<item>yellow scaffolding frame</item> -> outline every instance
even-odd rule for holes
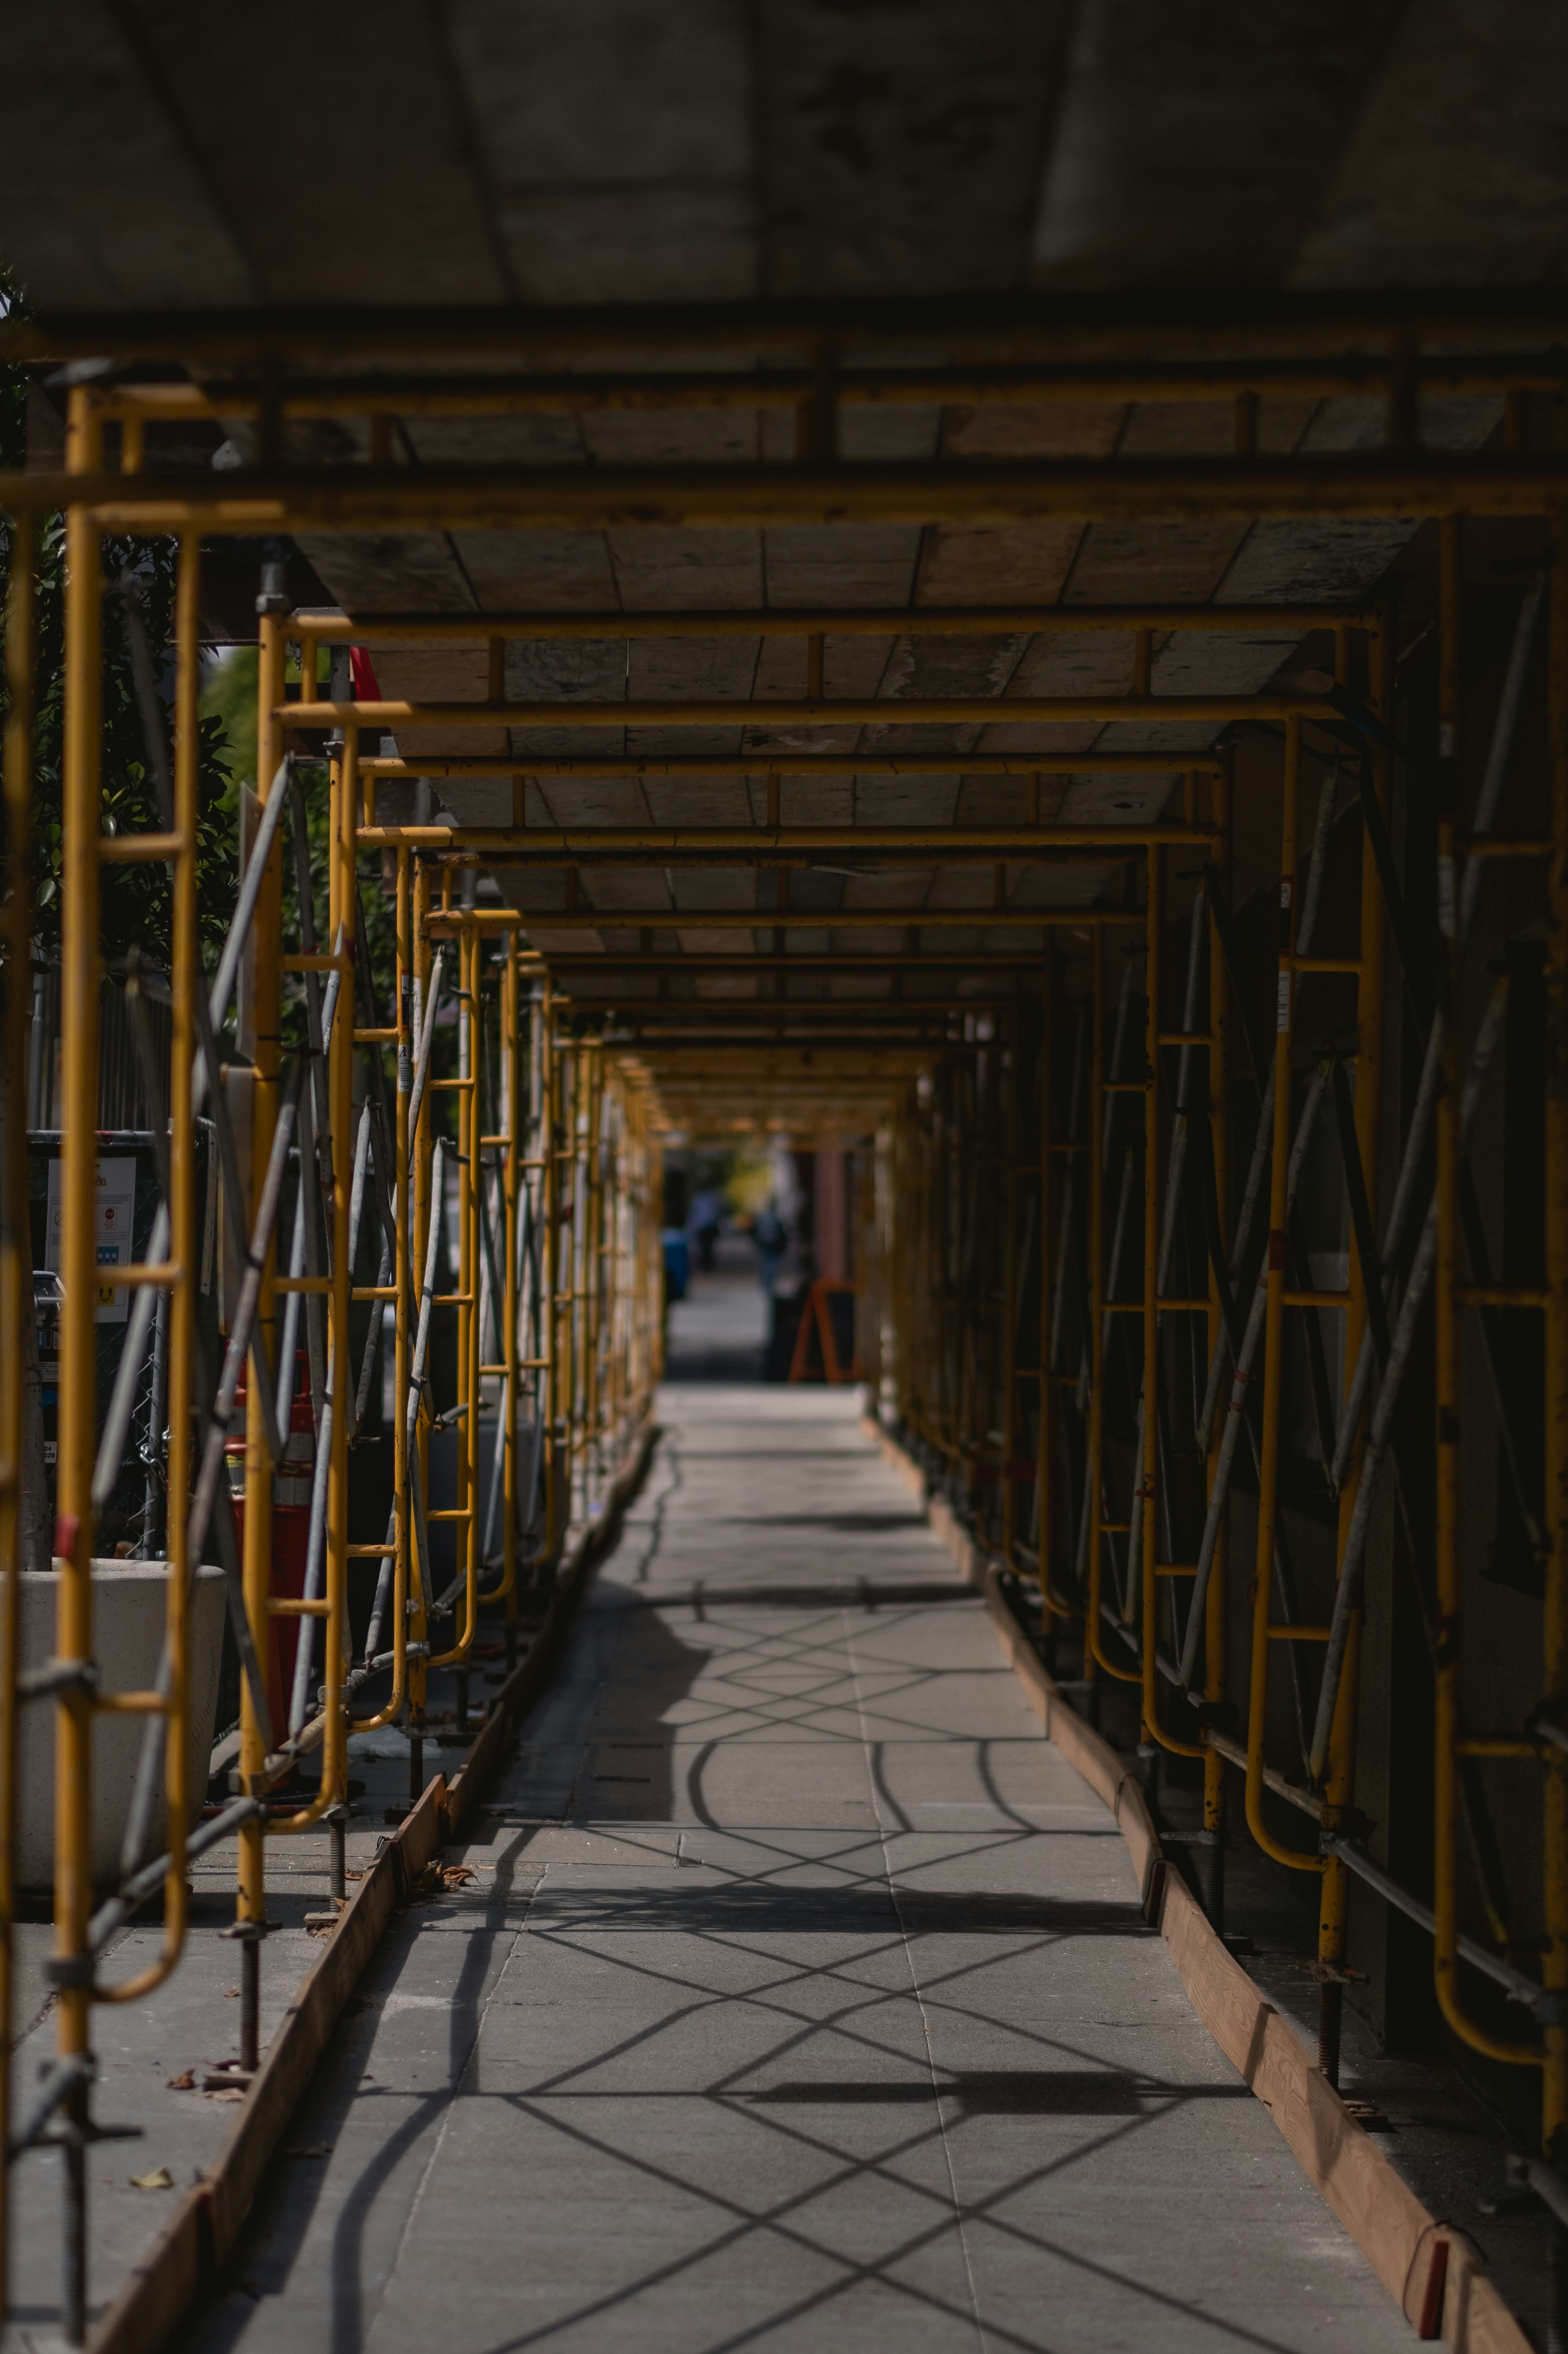
[[[1224,1828],[1224,1761],[1245,1764],[1249,1829],[1268,1852],[1323,1881],[1319,1961],[1341,1973],[1359,1608],[1345,1570],[1365,1436],[1341,1480],[1337,1540],[1347,1627],[1324,1765],[1316,1790],[1295,1790],[1326,1840],[1312,1855],[1274,1840],[1263,1817],[1270,1648],[1327,1631],[1276,1620],[1272,1610],[1287,1313],[1343,1312],[1349,1387],[1369,1314],[1370,1275],[1358,1232],[1342,1295],[1289,1287],[1294,983],[1302,973],[1340,971],[1357,989],[1354,1140],[1375,1204],[1384,897],[1363,845],[1358,954],[1314,958],[1296,938],[1303,727],[1340,723],[1348,631],[1367,633],[1372,716],[1386,730],[1393,665],[1383,617],[1366,609],[1209,608],[832,613],[405,617],[394,624],[292,615],[264,597],[260,629],[258,759],[261,824],[274,829],[254,902],[248,1001],[254,1025],[249,1191],[254,1331],[237,1332],[228,1377],[249,1354],[245,1415],[244,1615],[253,1654],[264,1658],[278,1617],[324,1621],[321,1790],[308,1804],[270,1819],[264,1795],[311,1742],[270,1725],[248,1675],[241,1687],[237,1930],[241,1934],[242,2066],[254,2069],[268,1836],[299,1834],[342,1809],[351,1728],[407,1712],[418,1778],[434,1669],[462,1673],[482,1608],[503,1603],[514,1649],[521,1571],[517,1419],[527,1376],[543,1515],[525,1515],[532,1581],[600,1501],[617,1441],[644,1415],[659,1373],[661,1113],[647,1067],[622,1055],[523,950],[517,912],[453,907],[443,854],[517,854],[544,866],[664,855],[787,864],[836,848],[959,856],[1110,854],[1141,870],[1143,902],[1058,916],[1002,902],[986,928],[1044,933],[1037,1123],[1032,1149],[1016,1004],[947,1047],[913,1050],[924,1070],[880,1151],[875,1354],[896,1410],[973,1509],[992,1474],[1010,1570],[1018,1553],[1018,1213],[1033,1149],[1039,1212],[1034,1575],[1054,1624],[1080,1610],[1086,1676],[1138,1685],[1146,1744],[1202,1756],[1205,1829]],[[1443,721],[1449,763],[1458,721],[1458,523],[1462,512],[1551,517],[1559,566],[1568,561],[1563,454],[1431,458],[1415,448],[1422,389],[1561,390],[1550,355],[1434,359],[1408,321],[1385,354],[1064,368],[1041,362],[265,388],[77,384],[69,397],[66,473],[0,480],[0,508],[17,518],[7,621],[5,1039],[15,1072],[28,949],[32,517],[67,511],[56,1953],[59,2062],[48,2097],[64,2113],[76,2298],[67,2337],[80,2337],[90,2004],[144,1993],[169,1974],[185,1934],[186,1649],[195,1458],[195,1010],[207,987],[195,930],[200,534],[524,523],[532,525],[1017,520],[1045,515],[1376,514],[1439,518]],[[723,828],[437,828],[376,822],[379,781],[411,775],[584,774],[589,761],[360,757],[360,728],[529,725],[877,724],[887,704],[823,697],[822,647],[828,634],[915,629],[1129,631],[1134,691],[1008,705],[1010,720],[1277,720],[1285,734],[1281,958],[1264,1306],[1259,1515],[1245,1748],[1220,1730],[1225,1692],[1223,1527],[1213,1548],[1202,1607],[1202,1737],[1192,1743],[1163,1724],[1158,1688],[1161,1583],[1188,1573],[1159,1556],[1162,1316],[1202,1317],[1213,1359],[1224,1303],[1215,1267],[1202,1296],[1161,1296],[1160,1185],[1170,1150],[1164,1057],[1203,1051],[1222,1230],[1229,1225],[1225,960],[1211,941],[1202,1030],[1162,1028],[1160,987],[1168,851],[1197,846],[1225,887],[1229,763],[1216,755],[965,756],[966,769],[1029,779],[1029,820],[1016,827],[826,829],[780,823],[779,776],[879,766],[878,755],[770,754],[722,762],[768,780],[768,822],[754,833]],[[91,1554],[97,1342],[92,1313],[101,871],[104,860],[161,859],[174,871],[166,1257],[116,1278],[169,1296],[169,1554],[166,1676],[150,1691],[109,1697],[94,1682]],[[1458,2033],[1495,2057],[1544,2061],[1548,2149],[1568,2138],[1568,1754],[1547,1732],[1470,1738],[1459,1695],[1458,1318],[1503,1288],[1465,1284],[1457,1209],[1464,1085],[1457,938],[1447,928],[1447,1006],[1437,1108],[1438,1659],[1436,1984]],[[820,463],[833,449],[832,409],[860,401],[1213,398],[1235,404],[1237,456],[1228,460],[932,468]],[[797,467],[592,470],[585,477],[385,468],[388,415],[515,413],[531,408],[791,407],[802,422]],[[1544,2051],[1502,2043],[1466,2012],[1457,1992],[1458,1769],[1468,1757],[1537,1758],[1546,1777]],[[107,531],[178,535],[174,807],[166,829],[106,836],[101,820],[101,542]],[[1551,1702],[1568,1689],[1568,596],[1552,597],[1547,1277],[1547,1581],[1544,1654]],[[805,699],[635,705],[512,702],[504,694],[504,641],[600,634],[778,633],[808,642]],[[164,1949],[151,1968],[119,1987],[94,1978],[89,1821],[95,1712],[136,1713],[164,1723],[168,1853]],[[395,1422],[389,1696],[373,1716],[351,1720],[349,1560],[387,1545],[355,1545],[348,1531],[352,1312],[371,1293],[393,1308]],[[308,1289],[325,1306],[327,1451],[323,1592],[289,1601],[272,1593],[272,1406],[256,1368],[276,1362],[279,1299]],[[1086,1161],[1086,1556],[1079,1603],[1051,1501],[1059,1389],[1051,1347],[1056,1164]],[[330,1209],[327,1267],[283,1274],[271,1226],[300,1088],[282,1055],[285,979],[312,970],[336,983],[323,1131],[311,1123]],[[1336,632],[1336,695],[1150,695],[1152,631],[1323,623]],[[285,419],[345,415],[380,422],[367,465],[139,480],[145,429],[176,416],[255,417],[269,453]],[[329,770],[327,948],[282,949],[283,887],[273,799],[289,790],[284,727],[338,732]],[[483,638],[490,682],[482,700],[359,700],[315,691],[320,646]],[[426,1530],[431,1422],[419,1355],[430,1317],[458,1318],[457,1496],[442,1511],[461,1534],[455,1642],[434,1656]],[[397,1054],[391,1282],[355,1286],[350,1253],[355,1055]],[[0,2009],[7,2005],[16,1746],[20,1434],[14,1393],[0,1402]],[[1388,399],[1389,448],[1369,461],[1259,459],[1258,397],[1309,385],[1330,395],[1376,388]],[[1134,829],[1038,822],[1041,775],[1112,767],[1185,779],[1181,820]],[[1143,1278],[1137,1301],[1107,1297],[1105,1112],[1122,1092],[1142,1095]],[[1136,1313],[1146,1465],[1124,1525],[1106,1511],[1105,1333],[1110,1318]],[[357,856],[389,852],[397,865],[394,1023],[356,1025]],[[1087,1128],[1054,1134],[1061,927],[1089,935]],[[1142,1076],[1104,1069],[1108,931],[1141,936],[1146,1031]],[[32,1311],[22,1250],[26,1173],[20,1121],[9,1121],[0,1172],[0,1349]],[[1138,1668],[1111,1657],[1101,1627],[1105,1541],[1140,1527]],[[501,1384],[500,1576],[483,1585],[480,1426],[487,1381]],[[447,1214],[437,1097],[454,1096],[455,1291],[436,1293],[432,1246]],[[435,942],[457,969],[458,1070],[430,1066],[437,1021]],[[994,1183],[1004,1212],[974,1265],[997,1267],[1000,1309],[966,1270],[966,1238]],[[903,722],[957,725],[996,716],[994,702],[964,696],[899,704]],[[484,993],[495,980],[501,1077],[494,1126],[483,1120]],[[716,912],[639,911],[641,931],[734,927]],[[706,774],[706,755],[609,762],[612,772]],[[786,933],[821,919],[787,907],[768,914],[777,960]],[[983,1111],[998,1147],[982,1167],[964,1148]],[[917,931],[974,922],[973,911],[921,909]],[[1446,807],[1440,871],[1450,879],[1463,849]],[[834,916],[834,929],[885,928],[870,909]],[[1204,1485],[1222,1483],[1217,1426],[1210,1426]],[[1371,756],[1374,800],[1387,806],[1386,751]],[[286,658],[298,644],[302,685],[287,703]],[[501,1264],[493,1265],[490,1180],[497,1180]],[[590,912],[551,917],[551,930],[592,929]],[[120,425],[120,471],[106,463],[105,424]],[[683,1104],[708,1101],[699,1079],[672,1089]],[[1209,819],[1194,815],[1198,779],[1209,779]],[[483,1352],[487,1292],[500,1339]],[[482,951],[493,937],[503,960],[493,975]]]

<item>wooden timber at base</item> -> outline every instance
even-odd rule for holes
[[[1355,2121],[1292,2030],[1228,1950],[1180,1877],[1168,1869],[1137,1775],[1078,1713],[1044,1669],[1007,1603],[998,1569],[944,1501],[927,1498],[924,1472],[874,1417],[867,1416],[860,1426],[926,1507],[928,1522],[969,1583],[981,1590],[999,1640],[1049,1739],[1111,1810],[1137,1873],[1145,1915],[1161,1935],[1195,2010],[1215,2042],[1266,2108],[1308,2179],[1416,2329],[1421,2327],[1430,2284],[1440,2300],[1439,2335],[1458,2354],[1530,2354],[1531,2341],[1485,2272],[1479,2251],[1462,2231],[1431,2215],[1374,2139]]]
[[[216,2165],[186,2194],[172,2221],[131,2274],[90,2337],[89,2354],[158,2354],[197,2296],[211,2284],[234,2250],[268,2166],[332,2036],[344,2005],[369,1963],[395,1911],[405,1904],[422,1871],[446,1842],[457,1836],[505,1752],[517,1719],[535,1702],[554,1668],[591,1567],[616,1539],[621,1511],[643,1479],[659,1431],[651,1417],[639,1428],[602,1512],[580,1532],[563,1563],[543,1626],[524,1659],[494,1694],[483,1723],[450,1784],[439,1774],[377,1856],[343,1912],[321,1958],[302,1980],[266,2053]]]

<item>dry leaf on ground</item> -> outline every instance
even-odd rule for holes
[[[160,2167],[146,2173],[129,2178],[131,2186],[143,2190],[154,2191],[174,2189],[174,2179],[167,2167]]]
[[[187,2091],[196,2088],[194,2072],[188,2069],[181,2073],[166,2080],[166,2089]]]

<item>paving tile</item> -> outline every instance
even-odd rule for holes
[[[290,2137],[330,2155],[277,2165],[223,2290],[185,2334],[186,2350],[455,2353],[662,2354],[765,2343],[770,2354],[996,2348],[1194,2354],[1404,2347],[1409,2328],[1195,2017],[1161,1940],[1144,1925],[1129,1861],[1108,1811],[1041,1734],[976,1598],[956,1595],[951,1564],[855,1423],[853,1398],[696,1383],[662,1393],[666,1442],[546,1694],[461,1851],[475,1879],[402,1915]]]

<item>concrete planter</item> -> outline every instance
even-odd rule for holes
[[[156,1681],[165,1621],[166,1563],[114,1559],[93,1561],[94,1649],[106,1691],[150,1689]],[[50,1888],[54,1871],[54,1704],[35,1702],[19,1711],[17,1881],[24,1889]],[[95,1886],[108,1888],[118,1881],[120,1850],[143,1735],[143,1718],[100,1716],[95,1720],[93,1739],[92,1870]],[[224,1579],[218,1568],[199,1571],[191,1608],[190,1712],[187,1755],[193,1809],[204,1803],[215,1725],[225,1617]],[[21,1576],[21,1666],[38,1668],[54,1656],[58,1575],[54,1571]],[[164,1840],[166,1809],[159,1805],[154,1837]]]

